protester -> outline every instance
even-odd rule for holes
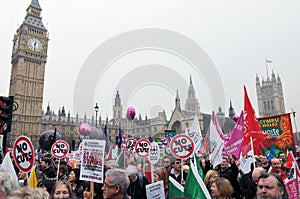
[[[263,173],[260,177],[258,182],[257,195],[257,199],[264,199],[268,198],[273,199],[288,199],[288,193],[282,179],[279,175],[272,173]]]
[[[54,186],[49,198],[49,199],[53,199],[68,198],[74,198],[74,193],[70,183],[66,181],[58,181]]]
[[[270,165],[267,155],[263,154],[261,156],[260,154],[260,159],[262,167],[264,168],[266,172],[268,172],[270,168]]]
[[[178,183],[184,186],[187,175],[187,173],[186,172],[182,172],[181,166],[182,167],[181,163],[181,159],[175,159],[172,161],[172,165],[173,169],[171,171],[170,176],[174,178]]]
[[[119,168],[119,165],[117,161],[115,160],[108,160],[106,163],[106,165],[108,169],[115,168]]]
[[[61,165],[60,164],[59,169],[58,181],[67,181],[68,179],[68,167],[65,165]]]
[[[260,167],[256,168],[255,168],[252,173],[252,178],[253,182],[257,185],[260,177],[265,171],[264,168]]]
[[[286,158],[284,152],[283,153],[282,151],[278,153],[278,158],[280,161],[282,166],[285,165],[286,161]]]
[[[212,183],[211,188],[212,196],[216,198],[217,199],[227,199],[231,198],[231,196],[233,192],[233,186],[232,188],[231,184],[228,179],[222,178],[218,178],[213,182]]]
[[[55,184],[55,182],[53,180],[45,179],[43,180],[38,183],[38,187],[39,187],[45,190],[50,194]]]
[[[52,159],[50,158],[44,157],[41,161],[40,163],[42,168],[42,172],[44,173],[47,178],[56,178],[56,170],[52,163]]]
[[[0,173],[0,198],[4,198],[4,196],[6,196],[10,194],[11,192],[19,187],[18,182],[17,183],[16,178],[12,177],[10,173],[2,171]]]
[[[102,188],[103,192],[103,198],[106,199],[128,199],[127,192],[127,190],[129,186],[129,179],[127,174],[124,170],[118,169],[109,169],[105,174],[105,179],[104,184]]]
[[[209,170],[209,172],[208,170],[204,178],[204,183],[206,186],[206,187],[210,194],[211,196],[211,186],[214,181],[218,178],[219,178],[219,173],[217,171],[213,170]]]
[[[286,174],[284,170],[282,169],[282,165],[280,160],[278,158],[274,158],[271,160],[271,164],[272,168],[270,172],[278,175],[281,176],[281,177],[284,181],[286,178]]]
[[[18,181],[20,186],[27,186],[28,185],[27,180],[28,182],[27,177],[28,177],[26,173],[25,173],[20,170],[18,173]]]
[[[167,198],[168,194],[168,188],[169,180],[169,176],[167,172],[166,168],[158,168],[160,169],[156,169],[154,172],[154,182],[157,182],[162,180],[164,185],[164,190],[166,198]]]
[[[22,187],[11,192],[11,193],[8,198],[9,199],[48,199],[49,197],[49,193],[46,191],[40,188],[31,188],[28,186],[24,186],[26,187]]]
[[[95,183],[94,181],[94,188],[93,199],[101,199],[103,198],[103,194],[102,187],[99,183]],[[84,190],[83,195],[83,199],[90,199],[90,193],[91,195],[90,187],[91,183],[88,181],[83,184]]]
[[[71,184],[72,190],[74,191],[75,197],[79,198],[83,198],[83,193],[84,189],[81,181],[79,180],[80,176],[80,169],[77,168],[73,168],[70,173],[69,176],[68,180]]]
[[[164,156],[162,159],[162,163],[163,167],[165,167],[168,173],[169,175],[172,169],[171,162],[171,160],[169,156],[168,156]]]
[[[239,184],[237,180],[239,172],[238,169],[238,167],[236,166],[234,157],[231,156],[229,160],[227,157],[223,157],[223,160],[221,164],[221,169],[220,167],[219,173],[220,177],[222,177],[228,179],[234,190],[233,197],[238,198],[236,199],[240,198],[240,188]]]
[[[126,169],[130,183],[130,184],[127,190],[127,194],[132,198],[130,199],[146,199],[146,188],[145,186],[150,183],[149,182],[147,178],[143,175],[141,174],[139,174],[137,167],[132,165],[129,165]]]

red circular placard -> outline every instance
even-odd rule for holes
[[[13,149],[13,154],[14,160],[17,166],[22,172],[27,173],[31,170],[34,165],[35,159],[35,154],[33,145],[29,138],[25,136],[21,136],[17,138],[18,139],[14,142]]]
[[[62,158],[68,155],[69,151],[69,145],[66,141],[62,140],[59,140],[57,141],[52,145],[51,150],[52,155],[57,158]]]
[[[150,147],[151,143],[149,140],[145,139],[142,139],[138,140],[135,146],[135,151],[137,155],[143,158],[148,156],[149,154]]]
[[[188,136],[183,134],[177,134],[179,135],[174,136],[171,141],[170,144],[170,149],[173,156],[180,159],[184,159],[190,157],[192,154],[194,150],[194,143],[192,139]]]

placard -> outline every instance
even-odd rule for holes
[[[130,152],[128,153],[134,154],[135,152],[135,146],[137,142],[138,141],[134,138],[128,138],[126,141],[126,151]]]
[[[146,195],[147,199],[165,199],[164,186],[162,179],[161,181],[158,181],[158,182],[146,185]]]
[[[150,146],[149,159],[149,160],[151,164],[155,164],[159,161],[160,155],[160,151],[158,143],[154,142],[152,142]]]
[[[14,142],[13,149],[13,154],[14,160],[17,166],[22,172],[27,173],[31,170],[34,165],[35,159],[35,152],[32,143],[28,137],[24,136],[21,136],[17,138],[18,139]]]
[[[82,154],[81,159],[80,176],[80,180],[97,182],[98,183],[103,183],[104,162],[105,145],[105,141],[103,140],[96,140],[84,139],[82,142]]]
[[[186,135],[182,134],[179,134],[174,137],[173,138],[170,143],[170,149],[173,156],[180,159],[184,159],[189,157],[193,154],[194,148],[194,143],[192,139]]]
[[[151,144],[149,140],[143,139],[139,139],[141,140],[138,140],[135,147],[135,151],[137,155],[143,158],[148,157],[149,153],[150,146]]]
[[[69,145],[66,141],[62,140],[58,140],[52,145],[51,150],[51,152],[53,156],[59,159],[59,158],[63,158],[67,156],[69,152]]]

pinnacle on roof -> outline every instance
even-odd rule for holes
[[[37,9],[42,10],[38,0],[32,0],[30,6],[31,6]]]

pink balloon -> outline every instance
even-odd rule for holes
[[[233,118],[234,121],[237,122],[239,118],[239,116],[238,115],[234,115]]]
[[[86,123],[82,123],[81,125],[80,123],[79,129],[79,133],[84,136],[90,135],[91,131],[92,131],[92,127],[88,124]]]
[[[100,134],[100,133],[99,129],[95,128],[96,127],[92,127],[91,132],[89,135],[89,138],[94,139],[95,139],[99,138]]]
[[[135,113],[135,108],[131,106],[129,106],[127,110],[127,115],[126,115],[128,120],[133,120],[135,116],[136,112]]]

